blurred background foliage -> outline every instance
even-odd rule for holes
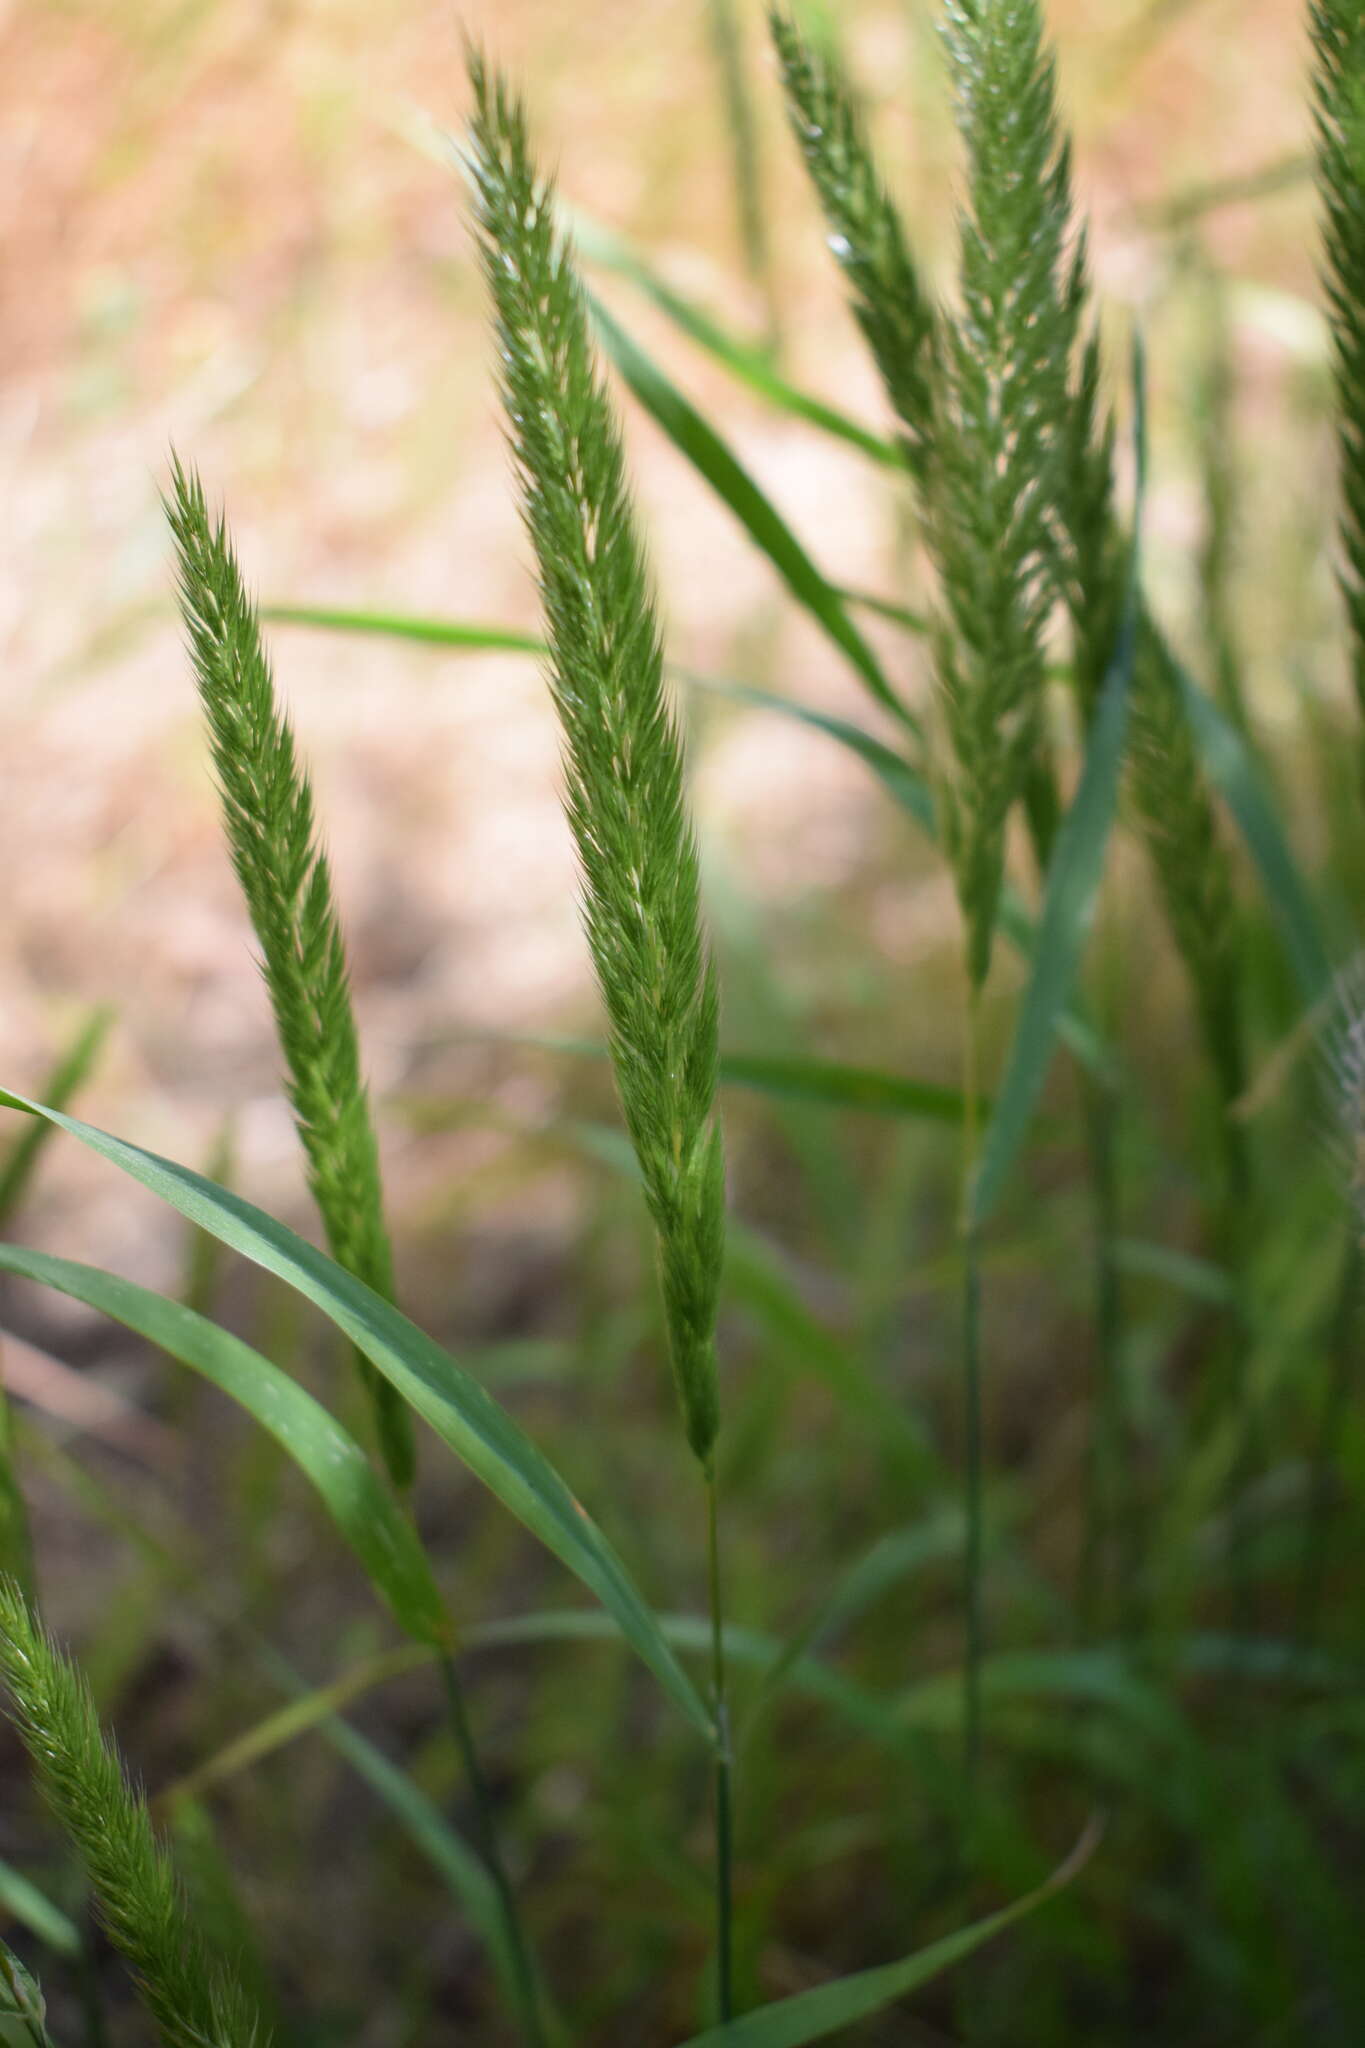
[[[216,820],[193,688],[178,644],[159,488],[172,439],[229,498],[243,561],[264,598],[537,625],[490,383],[483,298],[443,133],[463,117],[458,23],[426,3],[14,0],[0,12],[1,462],[3,466],[0,1074],[35,1089],[98,1001],[115,1011],[79,1101],[91,1119],[201,1166],[309,1228],[266,1007]],[[1345,1211],[1311,1044],[1253,886],[1241,935],[1254,1001],[1252,1288],[1243,1308],[1263,1453],[1253,1482],[1226,1505],[1237,1441],[1211,1380],[1229,1299],[1204,1207],[1217,1148],[1185,990],[1130,844],[1112,854],[1089,987],[1132,1081],[1119,1141],[1124,1416],[1096,1428],[1089,1214],[1075,1084],[1060,1066],[1030,1158],[987,1248],[992,1471],[986,1866],[1002,1892],[1036,1880],[1098,1805],[1109,1833],[1081,1886],[947,1990],[860,2036],[870,2041],[1357,2042],[1365,2024],[1365,1969],[1350,1892],[1365,1820],[1357,1608],[1365,1477]],[[314,771],[349,941],[408,1308],[484,1373],[584,1494],[664,1610],[700,1608],[691,1480],[667,1418],[646,1238],[603,1067],[564,1041],[598,1034],[557,792],[556,735],[535,660],[277,630],[276,667]],[[954,1856],[961,1549],[952,1128],[733,1090],[726,1095],[736,1227],[724,1331],[731,1611],[741,1630],[820,1641],[828,1674],[772,1695],[742,1669],[741,1966],[747,1995],[772,1997],[900,1952],[964,1917]],[[60,1299],[5,1288],[3,1345],[46,1602],[175,1831],[194,1895],[270,1977],[286,2041],[503,2039],[482,1956],[413,1834],[314,1733],[183,1795],[173,1787],[280,1704],[279,1680],[244,1645],[266,1639],[317,1687],[378,1655],[388,1640],[296,1476],[215,1397]],[[1365,855],[1330,554],[1334,486],[1300,14],[1283,0],[1054,0],[1049,13],[1114,343],[1140,322],[1153,376],[1148,584],[1192,666],[1249,728],[1342,957],[1354,947]],[[568,201],[739,333],[773,340],[788,377],[883,431],[884,412],[787,136],[757,7],[736,6],[762,212],[747,219],[735,181],[736,103],[706,5],[473,0],[463,18],[522,81]],[[934,1082],[956,1080],[960,989],[952,887],[862,765],[819,733],[699,692],[686,700],[728,1047],[835,1058]],[[708,1936],[704,1762],[619,1650],[603,1643],[524,1645],[494,1635],[469,1663],[480,1731],[546,1971],[580,2041],[660,2044],[693,2028]],[[679,662],[875,723],[859,686],[657,426],[628,406],[629,445]],[[749,394],[618,273],[598,289],[750,466],[831,579],[915,605],[923,587],[894,477]],[[186,1294],[328,1389],[326,1343],[289,1295],[211,1254],[72,1148],[50,1146],[13,1223],[26,1240]],[[954,144],[931,7],[845,0],[837,25],[928,263],[951,259]],[[428,1449],[421,1508],[456,1616],[473,1633],[573,1598],[527,1538]],[[363,1692],[351,1719],[443,1809],[456,1811],[456,1770],[426,1671]],[[74,1913],[67,1875],[8,1748],[0,1850]],[[103,1956],[66,1971],[62,2039],[136,2029]],[[913,695],[928,687],[919,642],[877,620],[867,632]],[[1003,959],[986,1012],[999,1052],[1020,970]]]

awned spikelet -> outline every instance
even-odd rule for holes
[[[960,311],[947,328],[926,497],[926,528],[942,586],[944,622],[936,641],[939,691],[956,770],[943,784],[945,838],[953,858],[968,935],[968,974],[979,988],[988,968],[1003,873],[1005,829],[1010,810],[1025,794],[1043,751],[1046,665],[1044,630],[1053,595],[1046,571],[1069,412],[1068,377],[1079,329],[1068,153],[1057,122],[1054,75],[1037,8],[1010,0],[961,0],[946,11],[945,34],[968,161],[967,203],[961,218]]]
[[[874,164],[851,93],[834,58],[814,51],[787,17],[770,16],[793,128],[822,206],[833,251],[852,289],[852,303],[898,418],[940,590],[934,664],[949,756],[938,776],[940,815],[966,924],[969,975],[978,988],[987,974],[1003,875],[1005,828],[1012,807],[1024,799],[1044,863],[1055,818],[1044,733],[1045,623],[1055,594],[1049,572],[1057,502],[1070,449],[1069,376],[1081,322],[1080,255],[1073,243],[1068,157],[1056,117],[1054,78],[1037,8],[994,0],[964,0],[947,11],[945,30],[968,166],[957,311],[937,313],[924,289],[898,213]]]
[[[290,725],[280,711],[254,605],[247,594],[223,518],[210,519],[200,479],[175,461],[167,510],[178,552],[181,611],[210,736],[230,853],[258,939],[297,1128],[308,1165],[309,1184],[336,1261],[390,1301],[394,1293],[392,1255],[384,1218],[378,1154],[361,1067],[344,947],[332,896],[328,863],[317,842],[311,786],[298,761]],[[379,1441],[394,1484],[406,1486],[412,1478],[414,1457],[410,1416],[395,1392],[357,1352],[357,1366],[374,1408]]]
[[[166,2048],[250,2048],[260,2037],[259,2019],[242,1985],[220,1960],[210,1955],[190,1923],[176,1874],[152,1827],[145,1802],[128,1781],[116,1752],[104,1737],[85,1679],[40,1629],[14,1581],[0,1580],[0,1671],[9,1695],[9,1710],[49,1804],[81,1860],[109,1937],[129,1964]]]
[[[553,190],[532,165],[522,107],[473,53],[469,65],[477,103],[471,136],[481,250],[496,317],[500,368],[525,521],[535,553],[551,651],[550,682],[563,731],[567,811],[580,859],[586,929],[606,1014],[620,1099],[654,1221],[672,1361],[689,1443],[708,1468],[718,1426],[714,1332],[724,1233],[723,1153],[715,1106],[718,1042],[716,985],[701,929],[697,854],[686,807],[682,746],[663,689],[663,661],[653,593],[629,500],[619,430],[593,359],[586,306],[568,245],[553,223]]]

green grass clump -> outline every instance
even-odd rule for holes
[[[115,1752],[104,1736],[85,1680],[38,1625],[16,1583],[0,1580],[0,1669],[9,1697],[9,1710],[53,1812],[79,1855],[108,1935],[132,1969],[140,1993],[167,2048],[249,2048],[261,2038],[259,2018],[235,1974],[219,1959],[211,1956],[192,1927],[176,1873],[151,1824],[144,1799],[133,1789]]]
[[[710,7],[766,336],[733,328],[591,222],[576,245],[534,149],[523,104],[493,65],[472,56],[473,114],[465,145],[496,365],[543,620],[413,618],[372,591],[350,610],[272,606],[272,617],[331,631],[545,664],[605,1036],[481,1045],[477,1084],[426,1080],[388,1107],[417,1131],[496,1131],[493,1169],[465,1173],[434,1214],[424,1294],[394,1306],[395,1273],[341,931],[303,767],[223,519],[177,463],[169,499],[191,658],[329,1258],[249,1201],[250,1157],[206,1177],[66,1113],[95,1048],[92,1027],[39,1101],[0,1087],[0,1106],[32,1116],[3,1158],[0,1210],[23,1219],[46,1133],[60,1129],[256,1271],[182,1260],[178,1297],[18,1243],[0,1245],[0,1277],[105,1318],[197,1373],[195,1402],[128,1379],[128,1402],[156,1403],[111,1448],[35,1429],[23,1403],[0,1411],[0,1664],[34,1771],[168,2043],[245,2048],[268,2017],[289,2048],[354,2038],[364,2048],[445,2034],[503,2048],[800,2048],[882,2017],[886,2041],[969,2037],[974,2048],[1200,2048],[1365,2038],[1365,1966],[1351,1886],[1365,1848],[1358,1569],[1365,1443],[1358,1411],[1364,1143],[1360,979],[1337,967],[1365,892],[1365,37],[1355,7],[1310,7],[1343,518],[1346,646],[1360,703],[1325,674],[1331,608],[1304,575],[1290,661],[1258,636],[1274,605],[1246,602],[1250,467],[1223,444],[1236,414],[1237,294],[1200,389],[1189,472],[1201,481],[1194,651],[1162,622],[1161,553],[1144,585],[1148,472],[1161,476],[1178,429],[1166,302],[1191,278],[1186,254],[1130,349],[1133,483],[1120,447],[1128,396],[1113,391],[1040,0],[947,0],[940,20],[947,100],[957,115],[956,266],[933,284],[829,34],[831,9],[769,17],[786,113],[885,400],[885,433],[777,370],[773,338],[787,335],[742,73],[743,10]],[[879,848],[825,900],[745,902],[743,874],[717,864],[704,918],[680,718],[670,688],[694,690],[702,718],[784,720],[842,750],[915,844]],[[818,700],[819,677],[764,674],[746,637],[722,679],[669,665],[609,365],[870,698],[874,730]],[[581,281],[579,249],[677,338],[891,495],[904,588],[853,591],[821,564],[686,388]],[[139,1751],[155,1755],[188,1902],[75,1672],[12,1581],[29,1572],[27,1502],[46,1574],[52,1500],[119,1536],[119,1565],[101,1566],[83,1659],[105,1724],[157,1710]],[[0,1860],[0,1907],[49,1952],[57,2034],[101,2048],[104,1965],[55,1863],[37,1882]],[[455,1295],[452,1222],[495,1185],[537,1242],[493,1307]],[[312,1310],[361,1353],[388,1479],[313,1392]],[[48,2048],[36,1981],[0,1943],[0,2037]],[[1255,687],[1275,653],[1306,670],[1278,749],[1258,742]],[[1328,1036],[1344,1183],[1315,1126],[1307,1048]],[[572,1253],[542,1261],[540,1179],[573,1192]],[[413,1476],[410,1412],[488,1497],[486,1513],[433,1457]],[[327,1547],[339,1533],[379,1601],[352,1606]],[[916,920],[913,951],[867,940],[892,900]],[[482,1660],[478,1748],[452,1652]],[[529,1061],[559,1062],[534,1120],[519,1115]],[[1303,790],[1313,794],[1314,871],[1294,851]],[[622,1288],[644,1244],[660,1286]],[[933,1982],[973,1958],[964,2001]],[[668,1475],[700,1474],[694,1519]]]

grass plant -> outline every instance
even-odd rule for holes
[[[474,624],[383,604],[268,606],[282,626],[359,635],[376,655],[540,661],[562,741],[563,796],[603,1029],[570,1038],[449,1032],[477,1079],[405,1089],[410,1137],[475,1126],[500,1147],[441,1207],[440,1274],[484,1200],[573,1187],[572,1253],[491,1331],[441,1278],[400,1309],[388,1213],[336,898],[309,782],[225,521],[176,459],[167,500],[193,675],[326,1253],[253,1201],[243,1132],[200,1173],[75,1115],[108,1019],[83,1024],[38,1095],[0,1089],[21,1134],[0,1163],[1,1260],[14,1336],[59,1351],[73,1316],[101,1318],[196,1377],[193,1402],[140,1381],[178,1455],[133,1467],[0,1407],[0,1666],[15,1726],[80,1882],[13,1813],[27,1872],[0,1862],[0,1908],[42,1952],[42,1978],[0,1941],[0,2034],[29,2048],[123,2039],[116,1982],[79,1924],[85,1887],[161,2038],[179,2048],[460,2037],[541,2048],[792,2048],[821,2039],[947,2039],[956,2009],[939,1978],[966,1963],[972,2041],[1115,2048],[1362,2038],[1365,1979],[1349,1886],[1365,1841],[1358,1607],[1365,1446],[1357,1405],[1362,1033],[1358,977],[1337,974],[1365,879],[1358,770],[1365,669],[1365,30],[1344,0],[1307,6],[1337,451],[1349,717],[1322,686],[1303,746],[1278,759],[1244,598],[1234,300],[1203,274],[1192,462],[1206,514],[1189,656],[1142,551],[1149,458],[1144,350],[1133,347],[1131,494],[1124,399],[1103,337],[1045,11],[1038,0],[950,0],[940,21],[959,150],[954,275],[932,276],[820,9],[769,17],[786,114],[885,402],[886,428],[774,366],[783,307],[736,6],[710,11],[724,76],[746,258],[768,331],[754,339],[591,223],[576,240],[514,85],[476,50],[464,159],[540,619]],[[862,720],[767,674],[714,677],[668,658],[612,369],[864,695]],[[749,717],[841,751],[901,835],[827,905],[756,905],[730,858],[704,867],[683,742]],[[594,264],[746,394],[909,505],[914,589],[845,590],[667,363],[584,278]],[[176,1296],[21,1242],[58,1133],[193,1226]],[[126,1580],[107,1598],[103,1558],[79,1631],[93,1690],[36,1618],[66,1596],[47,1560],[57,1514],[117,1555]],[[866,934],[941,872],[951,936],[915,942],[914,987]],[[351,1436],[314,1350],[313,1325],[355,1354],[372,1444]],[[1346,1169],[1324,1155],[1306,1052],[1327,1030]],[[136,1748],[154,1761],[150,1807],[104,1734],[155,1702]],[[1305,867],[1295,798],[1313,773],[1323,796]],[[501,1081],[535,1074],[537,1113]],[[657,1287],[622,1282],[643,1253]]]
[[[587,307],[569,247],[555,225],[553,189],[533,167],[523,110],[511,90],[474,54],[469,63],[477,103],[472,133],[483,265],[496,315],[505,402],[526,526],[535,554],[550,646],[550,682],[564,737],[566,808],[580,859],[585,927],[606,1015],[618,1092],[653,1223],[672,1370],[685,1433],[704,1480],[716,1746],[716,1854],[718,2005],[723,2020],[733,2008],[731,1776],[715,1455],[720,1419],[715,1333],[724,1249],[724,1155],[716,1101],[719,1050],[717,989],[700,922],[698,856],[685,801],[681,744],[664,694],[662,645],[642,550],[628,500],[620,435],[592,353]]]

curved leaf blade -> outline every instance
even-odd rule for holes
[[[1128,718],[1129,693],[1137,641],[1137,606],[1130,601],[1113,662],[1094,719],[1079,786],[1059,832],[1049,870],[1030,973],[1004,1077],[986,1135],[971,1195],[971,1222],[979,1229],[993,1211],[1025,1136],[1043,1086],[1061,1020],[1065,1015],[1099,888],[1107,845],[1116,810]]]
[[[43,1087],[43,1096],[60,1109],[64,1109],[88,1077],[97,1060],[113,1018],[113,1010],[100,1007],[90,1014],[50,1070]],[[0,1168],[0,1224],[5,1223],[24,1198],[51,1128],[36,1122],[23,1133]]]
[[[415,643],[477,651],[515,652],[541,656],[548,654],[546,643],[535,635],[510,627],[364,609],[278,604],[261,607],[260,618],[268,622],[354,634],[403,639]]]
[[[883,1115],[917,1118],[960,1125],[965,1115],[965,1101],[960,1089],[824,1059],[745,1053],[722,1054],[721,1080],[757,1092]]]
[[[452,1640],[452,1625],[419,1539],[354,1438],[299,1384],[269,1360],[189,1307],[104,1271],[11,1244],[0,1244],[0,1271],[17,1274],[82,1303],[139,1334],[225,1392],[268,1431],[310,1481],[377,1592],[404,1631],[431,1648],[446,1648]]]
[[[168,1808],[181,1801],[199,1799],[205,1791],[248,1770],[335,1717],[356,1700],[393,1679],[409,1674],[430,1660],[421,1646],[406,1645],[376,1654],[325,1685],[304,1691],[250,1726],[157,1794],[156,1806]]]
[[[936,837],[937,829],[933,797],[927,781],[904,757],[857,725],[787,697],[738,682],[714,678],[675,666],[670,672],[687,684],[757,710],[769,711],[797,721],[832,738],[859,756],[878,778],[893,800],[913,818],[931,840]]]
[[[1145,363],[1141,338],[1136,337],[1132,357],[1136,478],[1133,532],[1129,550],[1126,588],[1118,635],[1091,724],[1079,785],[1057,836],[1048,871],[1028,983],[1020,1010],[1004,1079],[987,1130],[969,1196],[968,1229],[979,1231],[996,1205],[1032,1117],[1068,1007],[1100,885],[1108,842],[1116,813],[1142,610],[1140,556],[1147,459]]]
[[[811,613],[857,671],[878,701],[918,737],[922,737],[921,725],[892,688],[874,652],[853,623],[841,597],[817,567],[780,514],[716,432],[599,302],[589,296],[590,309],[605,349],[631,391],[683,454],[729,507],[777,571],[796,600]]]
[[[1285,837],[1253,755],[1236,727],[1200,688],[1177,658],[1170,656],[1189,720],[1210,778],[1231,811],[1258,872],[1287,957],[1307,1006],[1316,1003],[1332,984],[1332,968],[1313,901]]]
[[[696,1687],[683,1671],[625,1566],[587,1511],[534,1444],[478,1382],[407,1317],[277,1220],[187,1168],[8,1090],[0,1089],[0,1102],[55,1123],[192,1221],[308,1299],[353,1342],[491,1492],[592,1591],[689,1721],[713,1743],[715,1727]]]
[[[70,1957],[79,1955],[81,1948],[80,1933],[72,1920],[22,1873],[5,1861],[0,1860],[0,1905],[47,1946],[59,1954]]]
[[[1064,1862],[1039,1887],[1007,1907],[949,1935],[898,1962],[869,1969],[775,2003],[692,2037],[683,2048],[801,2048],[879,2011],[892,2002],[913,1993],[1039,1907],[1072,1881],[1089,1859],[1099,1841],[1099,1826],[1092,1822]]]
[[[686,336],[763,399],[785,413],[851,445],[880,464],[904,472],[904,457],[895,443],[865,427],[812,394],[792,385],[775,369],[769,351],[730,334],[698,303],[672,286],[633,249],[577,209],[570,217],[575,244],[586,261],[622,277],[634,285]]]

